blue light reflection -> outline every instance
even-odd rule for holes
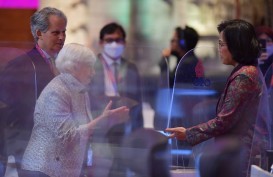
[[[197,89],[175,89],[174,94],[175,95],[187,95],[191,96],[189,95],[198,96],[208,96],[215,95],[217,92],[214,90]]]

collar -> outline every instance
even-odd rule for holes
[[[250,65],[237,65],[233,70],[230,75],[228,79],[228,80],[232,80],[237,76],[240,74],[246,75],[247,76],[252,80],[252,79],[256,79],[259,74],[256,73],[259,72],[258,68],[256,66]]]
[[[103,53],[101,54],[103,58],[107,64],[108,65],[110,66],[115,62],[120,65],[121,61],[121,58],[120,58],[116,60],[114,60],[109,57]]]
[[[39,46],[37,42],[36,47],[38,51],[39,51],[41,55],[47,59],[50,59],[51,57],[48,53]],[[53,55],[54,60],[57,56],[57,53],[54,57]]]
[[[72,74],[66,73],[62,73],[58,76],[56,77],[61,77],[67,84],[68,82],[68,84],[70,88],[71,89],[76,92],[79,93],[86,93],[84,92],[88,91],[87,86],[83,84],[75,78]]]

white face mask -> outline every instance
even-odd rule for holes
[[[117,42],[114,42],[110,43],[108,45],[108,43],[104,45],[104,53],[112,59],[114,59],[115,60],[120,58],[124,50],[124,46],[123,44],[115,43]]]
[[[266,52],[267,50],[268,57],[272,55],[273,53],[273,45],[267,45],[266,48]]]

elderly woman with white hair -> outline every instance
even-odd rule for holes
[[[34,126],[31,137],[23,157],[22,168],[27,176],[45,176],[58,177],[62,176],[71,177],[75,177],[80,176],[82,166],[86,150],[88,139],[92,134],[98,123],[109,119],[110,123],[123,121],[127,116],[129,111],[127,107],[122,107],[110,110],[111,102],[106,106],[103,114],[93,120],[90,110],[88,93],[87,95],[86,88],[95,72],[93,68],[96,58],[90,49],[79,44],[72,43],[65,45],[58,55],[56,62],[56,66],[61,74],[57,76],[45,87],[37,101],[34,114]]]

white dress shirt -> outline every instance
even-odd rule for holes
[[[102,56],[105,61],[105,63],[110,67],[105,66],[105,64],[103,64],[105,79],[104,77],[105,87],[105,95],[108,96],[119,96],[116,83],[111,80],[109,76],[108,68],[110,68],[113,77],[115,76],[115,72],[114,63],[116,62],[119,66],[120,67],[121,62],[121,58],[117,59],[118,60],[113,60],[107,56],[103,53],[102,52]]]

